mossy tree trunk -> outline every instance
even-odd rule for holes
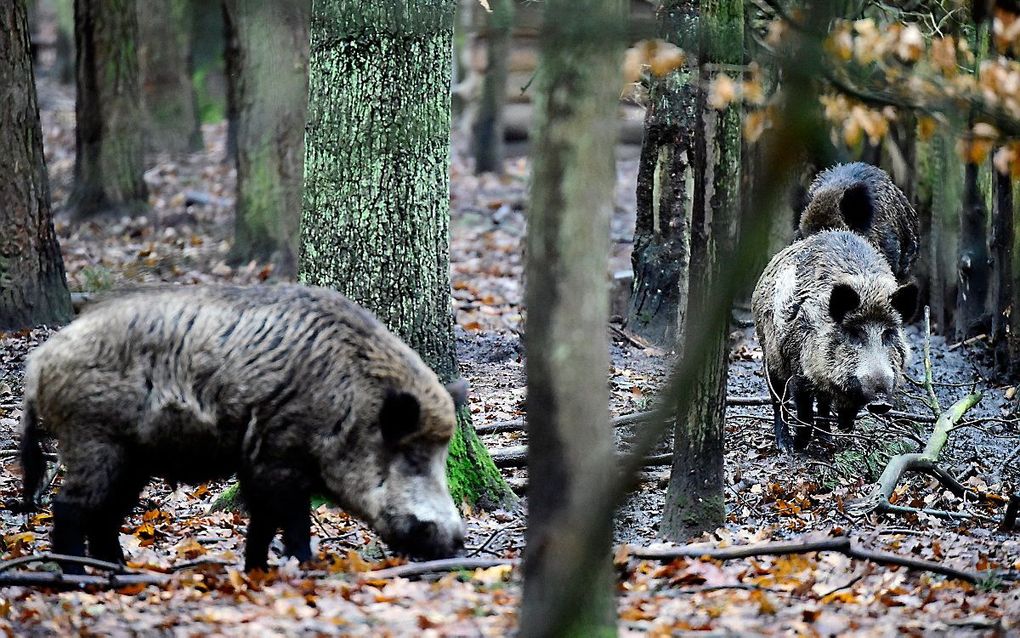
[[[72,311],[63,264],[51,217],[49,184],[45,163],[32,63],[25,0],[11,0],[0,5],[0,157],[0,228],[4,229],[0,234],[0,330],[18,329],[43,324],[59,324],[70,320]]]
[[[619,93],[622,40],[619,32],[624,14],[622,0],[548,0],[541,35],[541,58],[535,105],[534,160],[527,238],[527,304],[529,315],[526,343],[529,497],[528,535],[523,567],[524,585],[520,618],[520,636],[543,637],[616,635],[611,563],[611,516],[596,522],[597,530],[585,529],[590,512],[585,506],[591,494],[608,494],[614,480],[614,441],[608,421],[606,374],[609,366],[606,327],[608,320],[607,259],[615,170],[613,162],[617,128],[616,107]],[[587,545],[588,533],[596,542]]]
[[[1009,174],[1003,174],[996,171],[994,175],[994,192],[991,242],[992,266],[991,288],[989,296],[991,315],[991,332],[995,362],[998,369],[1007,371],[1011,368],[1008,338],[1011,309],[1013,298],[1013,250],[1015,229],[1013,216],[1014,206],[1013,181]]]
[[[989,257],[987,239],[988,212],[982,191],[980,166],[968,162],[965,166],[962,208],[960,215],[959,255],[957,267],[956,338],[962,340],[981,332],[987,316],[987,298],[989,279]]]
[[[505,128],[503,117],[503,108],[505,104],[514,10],[514,0],[494,0],[491,4],[492,10],[487,15],[486,36],[487,65],[478,107],[472,127],[472,142],[476,173],[491,172],[502,173],[505,150],[504,138]]]
[[[308,123],[305,144],[305,183],[302,209],[299,278],[304,283],[335,288],[367,308],[412,346],[445,382],[457,376],[449,274],[449,188],[451,44],[455,1],[431,0],[413,3],[370,0],[314,0],[312,7]],[[448,474],[454,498],[484,507],[510,506],[517,501],[474,432],[467,409],[459,412],[459,428],[450,447]]]
[[[690,231],[691,256],[689,317],[696,321],[712,303],[718,292],[723,259],[732,252],[736,240],[741,202],[741,153],[742,141],[739,104],[733,104],[720,110],[709,106],[707,93],[723,67],[735,68],[743,64],[743,0],[703,0],[698,5],[698,29],[700,44],[697,110],[698,116],[694,173],[694,200]],[[675,427],[673,461],[660,532],[663,537],[678,542],[723,524],[725,515],[723,480],[725,398],[728,369],[728,322],[704,330],[691,330],[684,333],[704,335],[713,342],[686,413],[678,413]],[[682,343],[681,352],[693,350],[689,343]]]
[[[953,147],[953,140],[946,134],[938,133],[931,139],[929,168],[931,175],[931,230],[929,247],[931,272],[929,298],[933,322],[937,324],[939,333],[948,338],[952,338],[955,328],[954,320],[957,294],[957,271],[960,222],[957,218],[963,190],[963,167]]]
[[[632,265],[634,276],[627,321],[628,328],[655,343],[672,347],[681,338],[689,294],[690,228],[694,196],[694,148],[697,119],[696,106],[697,82],[696,55],[689,55],[684,65],[661,78],[653,78],[645,117],[643,142],[638,171],[636,192],[637,210]],[[659,5],[657,11],[661,37],[692,53],[696,51],[697,2],[693,0],[668,0]]]
[[[76,217],[85,218],[101,214],[139,214],[147,210],[147,189],[144,181],[143,144],[137,41],[136,0],[75,0],[75,44],[77,57],[76,76],[76,158],[74,184],[70,205]]]
[[[151,152],[163,151],[175,155],[202,150],[203,145],[196,97],[192,81],[191,38],[191,0],[136,0],[139,29],[139,67],[141,80],[146,149]]]
[[[237,189],[234,245],[230,256],[236,264],[253,260],[273,263],[275,275],[290,279],[296,275],[300,216],[307,89],[309,14],[310,0],[289,0],[281,2],[264,2],[260,0],[226,0],[228,19],[237,40],[237,58],[234,72],[237,123],[236,134]]]

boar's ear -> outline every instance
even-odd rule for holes
[[[907,322],[913,317],[916,311],[918,302],[919,292],[917,285],[913,281],[901,286],[891,294],[890,301],[893,308],[900,316],[903,322]]]
[[[408,436],[416,432],[420,426],[420,419],[421,407],[416,397],[406,392],[390,390],[385,396],[379,416],[379,421],[384,441],[390,445],[397,445]]]
[[[834,286],[830,295],[829,306],[829,312],[831,316],[836,323],[841,323],[849,313],[860,307],[861,300],[857,292],[849,284],[841,283]]]
[[[874,216],[874,203],[867,184],[860,183],[846,189],[843,193],[840,203],[840,211],[849,229],[855,232],[864,234],[871,228]]]
[[[468,392],[469,386],[467,380],[460,378],[445,385],[446,389],[453,399],[455,404],[455,408],[459,409],[467,404]]]

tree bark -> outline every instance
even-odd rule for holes
[[[929,246],[930,253],[931,279],[929,294],[933,318],[937,324],[939,333],[948,338],[952,336],[955,329],[954,319],[957,295],[957,271],[959,236],[959,223],[955,214],[962,199],[962,166],[953,148],[953,140],[947,135],[939,132],[931,141],[929,166],[932,176],[930,182],[932,186],[931,205],[931,240]]]
[[[475,158],[475,173],[487,172],[502,173],[504,156],[504,134],[503,107],[505,103],[514,9],[514,0],[494,0],[491,12],[487,14],[486,42],[487,46],[487,69],[483,80],[480,101],[472,128],[473,154]]]
[[[236,29],[227,7],[227,0],[223,0],[222,18],[223,22],[223,57],[226,93],[225,119],[227,120],[227,134],[225,159],[236,159],[237,149],[238,107],[240,99],[238,94],[239,80],[239,43]],[[305,94],[305,103],[307,108],[307,94]]]
[[[451,41],[455,1],[441,0],[414,3],[368,0],[316,0],[312,14],[309,91],[299,277],[303,283],[333,287],[374,312],[382,321],[411,345],[444,381],[457,376],[449,274],[449,185]],[[454,498],[485,507],[509,506],[517,501],[472,428],[468,411],[462,408],[450,450],[448,476]]]
[[[606,374],[609,363],[605,328],[608,318],[607,255],[615,169],[613,163],[620,70],[622,2],[618,0],[548,0],[541,38],[541,65],[535,105],[534,164],[527,244],[527,303],[529,318],[527,334],[529,514],[520,627],[520,636],[584,636],[615,635],[610,556],[611,516],[596,522],[597,530],[583,529],[589,513],[584,505],[589,494],[608,494],[614,481],[613,439],[608,420]],[[587,546],[585,533],[598,541]]]
[[[296,275],[301,202],[303,147],[306,107],[310,0],[291,0],[269,3],[258,0],[226,0],[227,14],[237,40],[237,68],[233,69],[236,86],[236,145],[237,188],[234,243],[230,258],[236,264],[253,260],[274,263],[274,274],[282,278],[292,278]]]
[[[74,184],[70,205],[76,218],[86,218],[101,214],[140,214],[147,209],[147,189],[143,179],[144,172],[137,45],[137,21],[134,0],[75,0],[75,44],[77,55],[76,78],[77,91],[76,110],[76,159]]]
[[[45,162],[31,55],[26,7],[24,0],[3,3],[0,9],[0,156],[0,221],[0,298],[0,330],[12,330],[43,324],[61,324],[71,319],[72,311],[63,264],[51,217],[49,185]]]
[[[690,55],[686,64],[664,77],[653,80],[645,117],[645,130],[638,170],[636,196],[637,212],[632,263],[634,277],[627,321],[628,329],[656,344],[671,347],[681,341],[689,296],[690,230],[694,199],[694,161],[697,118],[697,55]],[[697,3],[692,0],[670,0],[661,4],[657,10],[662,38],[690,52],[697,52]]]
[[[959,254],[957,269],[958,282],[955,320],[957,340],[963,340],[981,332],[987,318],[986,307],[989,276],[987,236],[988,215],[982,192],[978,164],[966,163],[965,168],[962,209],[960,216]]]
[[[739,103],[720,110],[708,106],[707,93],[719,74],[718,67],[743,63],[743,0],[704,1],[700,3],[701,69],[698,96],[698,130],[704,132],[696,139],[694,204],[691,227],[690,298],[690,317],[703,316],[718,288],[722,260],[733,251],[737,236],[741,202],[741,153],[742,141]],[[728,371],[728,323],[724,322],[706,331],[713,344],[686,414],[679,414],[675,430],[673,463],[659,535],[671,540],[678,541],[722,525],[725,517],[725,502],[723,490],[723,443],[726,382]],[[680,352],[691,351],[691,346],[684,342]]]
[[[74,0],[54,0],[57,21],[55,49],[56,59],[54,69],[54,73],[60,83],[69,84],[75,81],[74,10]]]
[[[1014,221],[1013,216],[1014,202],[1012,177],[1008,174],[1003,174],[996,171],[993,176],[994,182],[993,221],[991,242],[992,270],[990,298],[991,316],[991,334],[996,365],[999,370],[1007,371],[1011,368],[1008,338],[1013,290],[1013,267]]]
[[[175,155],[202,150],[203,144],[196,96],[192,81],[191,40],[191,0],[136,0],[139,30],[139,68],[141,79],[143,114],[145,118],[145,132],[146,150],[153,152],[163,151]]]

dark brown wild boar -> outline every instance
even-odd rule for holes
[[[67,473],[54,502],[53,552],[84,555],[112,561],[122,561],[117,530],[151,476],[191,484],[236,474],[250,514],[246,548],[246,568],[265,567],[271,538],[282,528],[285,552],[302,560],[310,558],[310,494],[322,493],[364,520],[398,551],[427,556],[451,555],[462,545],[462,523],[448,491],[445,474],[446,447],[455,429],[455,405],[450,393],[419,357],[364,309],[334,291],[293,285],[256,287],[187,287],[129,292],[98,302],[31,354],[27,362],[22,442],[26,506],[31,506],[45,470],[40,438],[54,436]]]
[[[861,236],[847,231],[824,231],[797,242],[775,255],[761,276],[751,299],[758,338],[763,349],[765,371],[773,401],[775,437],[782,450],[803,449],[809,442],[814,426],[814,405],[817,400],[818,416],[827,420],[834,409],[840,428],[851,429],[860,409],[870,404],[877,411],[888,409],[891,396],[908,362],[908,346],[902,330],[903,317],[913,314],[918,289],[911,283],[899,286],[886,260]],[[797,409],[796,436],[791,440],[782,405],[791,394]]]
[[[903,193],[882,169],[865,163],[857,162],[833,166],[818,174],[809,188],[805,208],[800,212],[796,221],[797,230],[795,238],[801,239],[824,230],[849,230],[865,236],[885,257],[898,281],[905,282],[919,252],[919,216]]]

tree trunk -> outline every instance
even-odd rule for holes
[[[85,218],[101,214],[140,214],[147,209],[147,189],[143,179],[144,170],[137,49],[137,27],[135,0],[75,0],[75,44],[77,53],[76,148],[75,180],[70,204],[76,218]]]
[[[69,84],[75,81],[74,12],[74,0],[54,0],[54,6],[57,20],[56,29],[55,51],[56,57],[53,73],[62,84]]]
[[[702,317],[718,292],[722,258],[732,253],[737,236],[741,199],[741,153],[742,141],[739,103],[718,110],[707,105],[707,93],[720,74],[719,67],[742,64],[743,24],[743,0],[719,0],[700,2],[701,67],[698,97],[699,131],[704,131],[696,140],[694,204],[691,227],[690,296],[690,317]],[[669,540],[680,541],[724,524],[725,502],[723,490],[723,443],[726,383],[728,371],[728,322],[705,331],[712,346],[686,414],[678,414],[675,429],[673,461],[660,534]],[[684,343],[681,352],[691,351],[690,343]]]
[[[1011,274],[1008,348],[1009,360],[1009,369],[1011,376],[1015,379],[1020,378],[1020,234],[1015,230],[1020,227],[1020,198],[1013,197],[1013,229],[1011,245],[1011,255],[1016,256],[1011,259],[1010,270]]]
[[[503,108],[506,98],[506,88],[514,11],[513,0],[494,0],[491,11],[487,16],[486,42],[487,46],[487,67],[482,86],[480,101],[472,128],[473,153],[475,158],[475,173],[487,172],[502,173],[504,156],[504,133]]]
[[[227,134],[225,159],[236,159],[237,149],[238,108],[240,98],[238,94],[239,80],[239,61],[240,57],[238,37],[236,29],[227,7],[228,0],[223,0],[223,55],[226,95],[225,119],[227,120]],[[307,91],[304,102],[307,108]]]
[[[691,55],[683,67],[653,81],[645,117],[645,130],[638,170],[636,196],[637,212],[632,263],[634,277],[627,321],[628,328],[654,343],[670,347],[681,341],[689,295],[690,229],[694,195],[694,149],[697,129],[696,94],[696,56]],[[670,0],[660,5],[658,11],[661,36],[689,52],[696,51],[697,3],[692,0]]]
[[[996,366],[999,370],[1008,371],[1010,367],[1010,362],[1008,338],[1012,299],[1014,225],[1013,214],[1014,205],[1013,183],[1010,175],[995,171],[994,178],[993,221],[991,242],[992,264],[991,291],[989,296],[991,311],[991,333]]]
[[[0,228],[4,229],[0,236],[0,330],[13,330],[43,324],[59,324],[70,320],[72,312],[63,264],[51,217],[50,196],[32,65],[25,0],[3,3],[0,9],[0,86],[4,87],[0,94],[0,166]]]
[[[931,203],[931,236],[930,249],[931,280],[929,292],[933,320],[937,323],[939,333],[948,338],[952,337],[954,330],[954,311],[956,302],[959,223],[956,212],[962,199],[962,166],[953,148],[952,138],[939,132],[932,140],[929,166],[932,176],[930,182],[932,186]]]
[[[296,273],[301,202],[303,143],[306,111],[309,19],[309,0],[292,0],[269,3],[258,0],[226,0],[227,13],[237,39],[236,100],[237,117],[236,144],[237,189],[234,245],[230,257],[235,264],[253,260],[274,263],[274,275],[292,279]]]
[[[621,41],[617,29],[624,11],[620,0],[547,1],[541,39],[541,69],[535,103],[534,166],[527,243],[527,331],[529,515],[520,626],[520,636],[583,636],[616,635],[610,553],[612,517],[597,521],[598,530],[585,530],[582,524],[587,518],[586,498],[591,494],[608,494],[614,479],[614,443],[608,420],[606,374],[609,366],[607,341],[609,224],[615,180],[616,107],[619,93]],[[597,540],[597,544],[586,546],[584,533]]]
[[[982,331],[987,318],[986,307],[989,275],[987,237],[987,225],[988,217],[979,177],[979,165],[967,162],[965,169],[962,210],[960,217],[959,259],[957,268],[958,282],[956,316],[956,339],[963,340]]]
[[[455,2],[443,0],[412,3],[347,0],[315,0],[312,16],[309,97],[299,275],[301,282],[335,288],[367,308],[412,346],[444,381],[457,376],[449,275],[449,186],[451,37]],[[451,443],[448,474],[454,498],[486,507],[510,506],[517,501],[472,428],[466,408],[459,413],[458,431]]]
[[[196,97],[192,81],[191,44],[191,0],[136,0],[139,30],[139,69],[141,78],[146,148],[150,152],[166,152],[176,155],[202,150],[203,145]]]

